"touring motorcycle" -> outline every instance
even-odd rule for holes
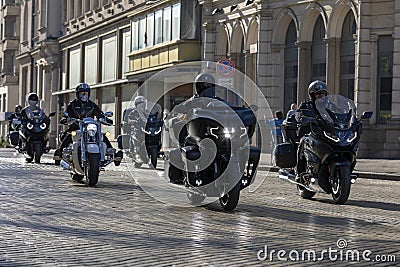
[[[102,170],[108,165],[114,161],[116,152],[115,148],[107,148],[106,144],[103,141],[104,135],[108,137],[111,135],[109,131],[103,134],[101,127],[102,124],[109,126],[113,124],[104,118],[96,119],[89,117],[81,119],[71,118],[67,118],[67,123],[79,123],[79,130],[73,131],[71,133],[73,143],[66,148],[63,149],[62,155],[61,166],[65,169],[71,172],[72,180],[81,181],[85,176],[88,186],[94,186],[97,184],[100,170]],[[105,112],[105,118],[113,116],[113,112]]]
[[[125,110],[123,118],[122,127],[124,134],[117,137],[119,148],[124,150],[127,155],[133,159],[135,167],[139,167],[144,163],[150,163],[155,169],[157,165],[157,160],[160,154],[161,146],[161,139],[163,124],[161,110],[161,106],[155,103],[148,102],[141,104],[135,109],[130,108]]]
[[[319,115],[310,110],[299,110],[298,113],[299,122],[293,118],[285,120],[282,126],[282,130],[285,138],[288,142],[276,146],[274,152],[274,156],[277,166],[281,168],[279,177],[296,184],[299,194],[304,198],[310,199],[318,192],[331,194],[335,204],[344,204],[348,199],[350,192],[351,185],[355,183],[357,176],[352,173],[356,164],[356,154],[362,131],[362,120],[371,118],[373,112],[364,112],[359,119],[356,115],[356,107],[353,101],[343,96],[337,95],[330,95],[316,100],[315,104]],[[311,132],[305,135],[300,142],[298,136],[296,135],[297,123],[310,126]],[[306,165],[305,172],[295,175],[294,168],[297,162],[297,157],[301,157],[304,161]]]
[[[171,182],[177,184],[182,184],[188,189],[187,196],[191,204],[198,205],[207,197],[218,197],[223,210],[230,211],[237,206],[241,190],[249,186],[253,181],[260,156],[260,149],[250,145],[249,141],[253,135],[256,127],[255,106],[251,108],[229,106],[222,101],[216,100],[210,102],[206,107],[192,108],[182,119],[182,115],[173,115],[166,120],[167,130],[174,147],[165,152],[166,165],[165,163],[166,172]]]
[[[34,110],[28,108],[25,109],[27,120],[22,122],[21,120],[20,113],[16,114],[18,118],[14,118],[11,123],[11,128],[9,134],[9,143],[15,147],[18,152],[25,154],[27,162],[31,162],[40,163],[41,158],[44,153],[48,153],[50,149],[47,145],[48,139],[48,135],[50,124],[50,117],[54,116],[56,112],[51,112],[47,117],[43,110],[44,109],[39,108]]]

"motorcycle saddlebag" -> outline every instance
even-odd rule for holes
[[[17,131],[13,131],[9,133],[9,139],[8,137],[9,144],[13,146],[17,146],[18,145],[19,137],[19,132]]]
[[[275,162],[276,166],[280,167],[281,168],[291,168],[296,166],[297,160],[297,153],[295,145],[291,143],[283,143],[276,145],[273,152],[274,154]]]

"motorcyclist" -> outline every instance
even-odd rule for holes
[[[310,133],[311,131],[309,123],[309,119],[303,116],[301,112],[303,110],[307,110],[311,111],[314,115],[314,117],[318,117],[319,113],[316,107],[315,102],[316,100],[328,95],[328,89],[326,83],[318,80],[311,82],[308,88],[309,101],[302,102],[296,112],[296,119],[298,124],[298,128],[297,135],[301,138],[306,134]],[[303,139],[300,139],[300,142],[297,154],[297,163],[296,170],[298,176],[306,170],[306,160],[302,157],[303,153]]]
[[[95,116],[97,119],[104,118],[109,124],[114,122],[110,119],[106,118],[104,114],[101,110],[98,105],[97,105],[89,99],[90,95],[90,86],[85,83],[80,83],[76,86],[75,91],[76,99],[72,100],[67,106],[65,115],[60,121],[60,123],[65,124],[69,118],[82,119],[88,117],[94,118]],[[62,160],[62,153],[63,149],[67,147],[72,142],[72,138],[70,133],[79,129],[79,124],[76,122],[74,122],[69,125],[69,128],[65,131],[61,137],[61,143],[59,147],[55,152],[54,157],[55,160]],[[114,165],[118,166],[122,159],[123,155],[122,151],[118,151],[115,155]],[[112,148],[111,144],[107,137],[104,134],[103,139],[108,148]]]
[[[9,121],[9,132],[16,130],[18,129],[14,129],[14,126],[12,125],[13,119],[19,119],[21,115],[22,107],[21,105],[16,105],[15,108],[14,112],[12,113],[8,119]]]
[[[25,126],[27,126],[28,121],[34,113],[35,114],[40,114],[41,110],[43,112],[41,108],[38,106],[39,102],[39,98],[37,94],[35,93],[30,93],[27,97],[27,106],[22,109],[20,115],[22,128],[21,126],[20,130],[25,135],[23,136],[28,136],[28,131]],[[24,148],[23,143],[21,139],[20,139],[19,143],[21,144],[21,150],[28,150],[26,161],[31,163],[32,159],[31,155],[33,154],[32,151],[29,151],[30,147],[29,146],[25,147]],[[47,116],[43,121],[44,123],[49,124],[50,119]]]

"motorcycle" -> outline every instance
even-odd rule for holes
[[[27,121],[21,123],[20,117],[20,113],[16,114],[18,118],[14,118],[11,123],[12,127],[14,130],[9,133],[9,142],[15,147],[18,152],[25,154],[28,163],[33,161],[36,163],[40,163],[41,158],[44,153],[48,153],[50,149],[47,145],[48,139],[47,135],[48,135],[50,124],[50,117],[54,116],[57,113],[51,112],[47,117],[44,112],[41,108],[33,110],[28,108],[24,110],[26,111]],[[18,129],[18,135],[16,134]]]
[[[356,154],[359,142],[362,132],[362,120],[371,118],[372,112],[364,112],[359,119],[356,115],[356,107],[353,101],[343,96],[337,95],[330,95],[316,100],[315,104],[319,114],[318,115],[309,110],[300,110],[300,124],[310,126],[310,133],[305,135],[300,142],[295,132],[297,128],[295,121],[289,119],[284,122],[282,126],[282,130],[285,138],[288,142],[276,146],[274,150],[275,163],[280,168],[279,177],[295,184],[301,197],[308,199],[312,198],[317,192],[331,194],[335,204],[344,204],[348,199],[350,192],[351,185],[356,182],[357,176],[352,173],[356,164]],[[294,169],[297,161],[297,154],[305,161],[305,172],[295,175]]]
[[[118,145],[119,148],[124,150],[127,155],[133,159],[135,167],[140,167],[145,162],[149,162],[155,169],[157,165],[157,158],[159,157],[161,148],[161,137],[163,125],[163,121],[161,118],[161,108],[158,104],[147,102],[148,103],[141,104],[135,109],[127,109],[124,113],[124,120],[122,123],[122,127],[124,134],[117,137]]]
[[[61,165],[65,170],[69,170],[73,180],[80,181],[85,177],[88,185],[93,186],[97,185],[100,170],[102,170],[108,165],[114,161],[116,152],[115,148],[107,148],[106,144],[102,141],[104,137],[101,128],[102,124],[109,126],[113,124],[106,121],[108,120],[101,118],[97,120],[90,117],[81,119],[71,118],[67,118],[67,123],[79,123],[79,130],[73,131],[71,133],[73,143],[66,148],[63,149]],[[106,112],[105,114],[106,118],[113,116],[113,112]],[[110,132],[105,132],[104,136],[111,136]]]
[[[166,123],[170,142],[174,143],[177,147],[165,150],[165,169],[171,183],[182,184],[188,189],[187,194],[190,203],[196,205],[202,203],[206,197],[218,197],[224,211],[230,211],[236,208],[240,195],[240,191],[251,184],[255,175],[261,152],[257,147],[251,146],[249,140],[253,136],[256,125],[256,118],[254,114],[256,107],[249,108],[229,106],[223,102],[216,100],[210,102],[207,107],[193,108],[185,116],[176,114],[167,119]],[[187,137],[181,134],[187,132]]]

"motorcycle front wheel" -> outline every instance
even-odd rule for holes
[[[240,180],[227,194],[222,197],[219,198],[220,203],[222,207],[225,211],[231,211],[236,208],[237,205],[239,200],[240,192]]]
[[[99,175],[100,167],[99,169],[100,158],[100,154],[90,153],[88,153],[87,156],[87,161],[85,169],[86,177],[87,181],[89,186],[94,186],[97,184]]]
[[[158,153],[157,149],[151,149],[150,154],[151,165],[152,165],[154,169],[156,169],[157,161]]]
[[[305,199],[310,199],[317,193],[308,190],[303,187],[299,185],[296,185],[298,191],[300,196]],[[301,178],[296,178],[296,182],[301,183],[303,182],[299,179]]]
[[[34,159],[35,163],[38,163],[39,165],[41,157],[43,153],[42,147],[41,143],[37,142],[38,143],[34,143]]]
[[[347,201],[350,194],[351,182],[351,173],[350,166],[347,166],[343,165],[341,166],[337,166],[333,175],[333,179],[331,180],[332,194],[333,199],[335,204],[343,204]]]

